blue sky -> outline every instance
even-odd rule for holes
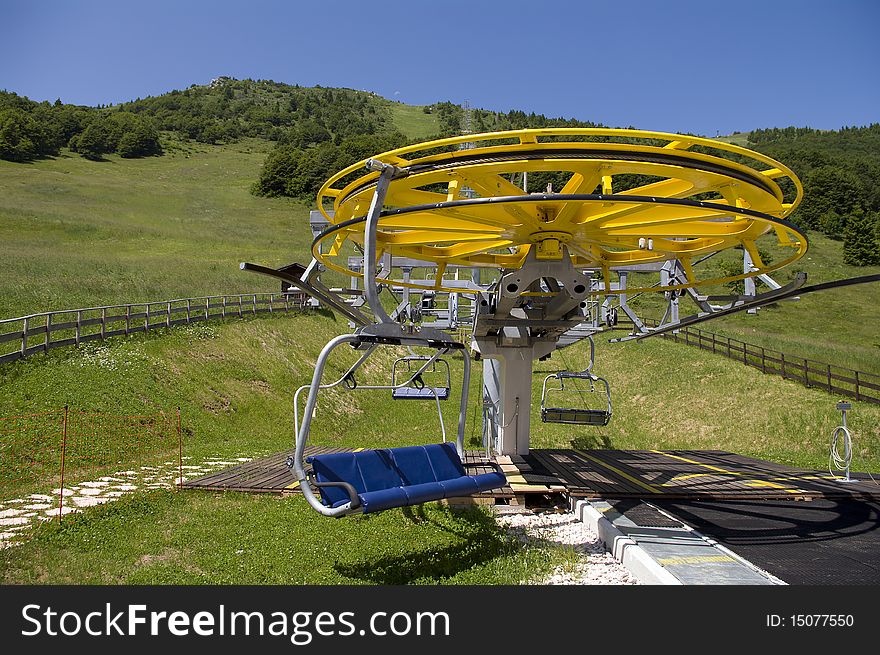
[[[39,100],[55,100],[91,105],[114,103],[207,82],[219,75],[363,89],[416,105],[448,100],[501,111],[515,109],[645,129],[694,132],[710,136],[769,126],[804,125],[825,129],[880,122],[880,0],[738,0],[718,3],[711,0],[523,2],[385,0],[316,2],[246,1],[92,1],[0,0],[0,87]]]

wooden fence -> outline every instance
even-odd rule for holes
[[[11,319],[0,320],[0,363],[13,361],[57,347],[73,345],[88,341],[215,319],[300,310],[306,306],[308,296],[301,292],[286,293],[260,293],[199,297],[156,302],[106,306],[40,313]],[[13,343],[12,350],[5,344]]]
[[[793,380],[811,388],[816,388],[862,401],[880,404],[880,376],[787,354],[695,328],[683,328],[675,332],[669,332],[660,336],[671,340],[693,346],[740,361],[744,364],[758,369],[767,374],[779,375],[786,379]],[[654,328],[658,325],[658,321],[648,320],[646,324]]]

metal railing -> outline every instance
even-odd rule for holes
[[[0,320],[0,363],[13,361],[57,347],[75,345],[87,341],[104,339],[111,336],[128,335],[148,330],[230,317],[241,317],[266,313],[300,311],[307,306],[308,295],[298,291],[285,293],[258,293],[210,296],[154,302],[104,306],[38,313],[16,318]],[[8,349],[7,343],[14,343],[13,350]]]
[[[695,328],[683,328],[677,331],[665,333],[662,337],[719,354],[760,370],[764,373],[776,375],[798,382],[810,388],[814,388],[875,404],[880,404],[880,375],[859,371],[784,353]],[[655,327],[659,324],[657,320],[645,320],[646,324]]]

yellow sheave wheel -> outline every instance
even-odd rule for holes
[[[558,128],[475,134],[417,144],[378,155],[372,159],[398,166],[405,174],[391,182],[377,232],[378,252],[437,263],[437,278],[429,284],[410,283],[410,287],[455,291],[442,286],[442,275],[447,264],[500,269],[518,269],[533,247],[539,259],[551,260],[570,256],[576,268],[602,271],[607,280],[610,267],[681,260],[688,282],[677,286],[633,289],[629,292],[670,290],[726,282],[771,272],[802,258],[807,249],[807,237],[786,219],[802,200],[803,188],[794,173],[779,162],[751,150],[703,138],[635,130]],[[318,206],[333,224],[313,242],[313,255],[330,269],[353,276],[342,256],[347,240],[362,246],[364,222],[379,173],[365,171],[365,162],[359,162],[332,176],[318,192]],[[697,280],[690,264],[698,258],[732,247],[745,247],[756,267],[750,274]],[[521,173],[564,172],[565,185],[555,193],[527,194],[512,182]],[[770,265],[763,263],[755,241],[771,231],[792,254]]]

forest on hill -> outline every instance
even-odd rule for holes
[[[57,155],[64,148],[96,161],[111,153],[126,158],[162,155],[162,140],[167,138],[211,144],[231,143],[242,138],[259,138],[274,143],[252,188],[255,195],[292,197],[311,201],[322,183],[335,172],[363,158],[419,140],[404,134],[395,123],[395,103],[370,92],[339,88],[303,87],[266,80],[241,80],[221,76],[211,83],[106,107],[87,107],[56,102],[36,102],[9,91],[0,91],[0,159],[21,162]],[[880,264],[880,124],[824,131],[804,127],[764,128],[748,132],[746,145],[784,162],[797,173],[805,186],[805,200],[791,218],[798,225],[844,241],[844,261],[854,265]],[[471,132],[550,127],[598,127],[598,123],[512,110],[506,113],[476,108],[469,110]],[[440,102],[420,108],[436,125],[435,138],[460,134],[465,123],[465,108],[450,102]],[[552,175],[535,175],[530,185],[540,189],[548,182],[562,186]],[[639,180],[621,181],[620,189],[636,184]]]

